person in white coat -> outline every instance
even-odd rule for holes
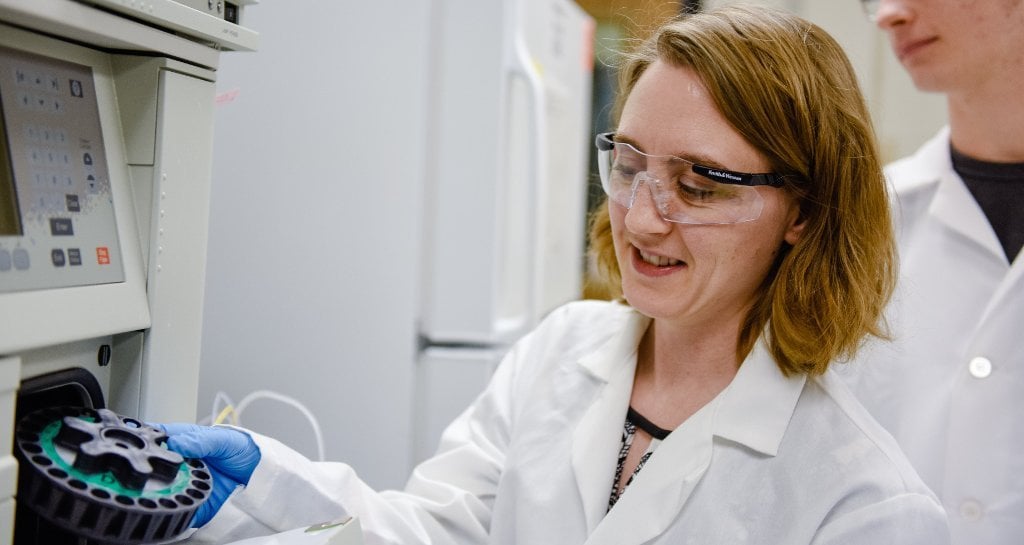
[[[864,335],[874,333],[894,281],[894,245],[885,184],[868,115],[850,65],[836,42],[819,28],[795,16],[763,8],[732,8],[683,17],[662,27],[622,66],[616,132],[597,136],[601,181],[608,198],[593,222],[591,237],[596,260],[622,298],[616,301],[581,301],[557,309],[509,351],[485,391],[445,430],[437,455],[417,466],[403,491],[374,492],[344,463],[313,463],[273,439],[231,428],[168,426],[170,448],[208,461],[219,490],[192,540],[219,543],[350,515],[359,516],[367,545],[573,544],[612,545],[650,544],[931,545],[949,543],[944,512],[895,444],[829,369],[831,362],[856,350]]]
[[[878,26],[888,35],[892,49],[919,89],[946,94],[949,124],[916,153],[887,167],[886,172],[894,188],[901,275],[889,314],[894,343],[871,346],[848,371],[850,382],[859,398],[897,440],[926,483],[937,493],[949,516],[953,542],[959,545],[1003,545],[1021,543],[1024,536],[1024,363],[1024,190],[1024,0],[884,0],[866,3]]]

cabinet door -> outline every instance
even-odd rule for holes
[[[433,455],[437,448],[440,437],[449,423],[465,410],[485,388],[504,353],[503,349],[487,349],[430,347],[421,353],[417,367],[417,387],[414,416],[413,460],[417,463]]]

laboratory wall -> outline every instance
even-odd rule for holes
[[[352,463],[367,480],[379,486],[401,486],[401,476],[392,468],[408,466],[410,454],[404,446],[411,430],[413,378],[406,370],[417,349],[413,322],[388,317],[412,315],[417,301],[419,194],[417,187],[397,187],[388,181],[416,178],[426,159],[418,142],[426,132],[425,97],[419,92],[426,77],[427,50],[407,45],[425,43],[427,28],[419,23],[430,18],[426,2],[362,2],[356,10],[347,2],[317,2],[315,14],[278,2],[263,3],[250,14],[249,25],[261,30],[262,42],[259,53],[226,57],[219,72],[206,305],[198,411],[208,416],[218,391],[227,393],[236,405],[249,393],[267,389],[301,401],[318,420],[328,436],[327,457]],[[311,458],[318,456],[313,428],[303,414],[289,405],[261,398],[246,409],[242,424],[275,436]],[[349,411],[338,413],[330,400],[343,400]]]

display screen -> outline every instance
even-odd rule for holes
[[[11,148],[7,134],[6,123],[1,104],[0,106],[0,236],[19,236],[23,234],[15,187],[11,158]],[[0,89],[0,97],[4,91]]]

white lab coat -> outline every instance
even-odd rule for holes
[[[765,349],[759,344],[724,391],[665,439],[612,510],[606,514],[633,379],[637,345],[650,320],[622,304],[589,301],[573,303],[557,310],[510,351],[484,393],[445,432],[437,455],[416,468],[404,492],[373,492],[344,463],[312,463],[271,439],[255,436],[263,457],[246,488],[236,493],[195,537],[221,543],[260,532],[274,532],[350,514],[359,515],[368,544],[631,545],[645,543],[667,544],[862,545],[941,545],[949,542],[945,514],[892,441],[835,376],[785,378]]]
[[[889,310],[895,343],[875,343],[862,353],[857,364],[842,372],[862,402],[895,437],[925,482],[936,492],[948,512],[953,542],[959,545],[1014,545],[1024,542],[1024,260],[1019,255],[1011,266],[985,215],[951,165],[948,127],[912,155],[887,167],[887,175],[895,188],[901,279]]]

